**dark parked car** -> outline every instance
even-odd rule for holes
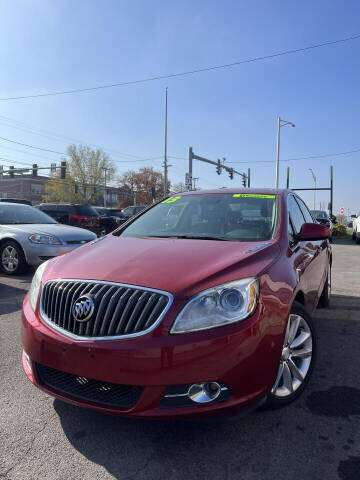
[[[67,402],[105,412],[133,417],[184,417],[215,414],[247,409],[265,402],[273,408],[287,405],[301,394],[309,381],[318,347],[312,315],[317,306],[327,307],[330,299],[332,256],[328,228],[315,222],[303,201],[290,190],[222,190],[189,192],[165,199],[122,226],[117,231],[41,267],[36,271],[29,293],[24,300],[22,317],[23,367],[29,380],[44,391]]]
[[[112,215],[116,217],[120,223],[122,223],[127,220],[128,216],[127,218],[122,212],[122,209],[118,208],[108,208],[108,209],[111,214]]]
[[[93,206],[94,209],[101,218],[101,222],[103,231],[103,233],[107,234],[113,231],[122,223],[121,219],[114,215],[108,208],[104,207]]]
[[[138,206],[129,206],[122,210],[122,213],[126,219],[128,219],[133,216],[137,214],[143,210],[148,206],[144,205],[140,205]]]
[[[13,203],[25,204],[26,205],[32,206],[32,205],[31,201],[23,199],[7,198],[2,198],[1,200],[0,198],[0,202]]]
[[[326,211],[320,210],[311,210],[312,217],[319,223],[324,225],[328,227],[330,231],[330,242],[332,241],[333,225],[329,215]]]
[[[37,206],[37,208],[44,212],[53,218],[58,222],[64,224],[83,228],[91,231],[100,236],[103,232],[103,228],[101,218],[96,211],[90,205],[85,205],[66,203],[44,203]]]

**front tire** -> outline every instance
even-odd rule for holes
[[[300,396],[308,383],[313,370],[317,348],[316,334],[313,321],[311,317],[300,303],[294,302],[288,319],[278,373],[272,389],[267,398],[266,407],[271,409],[283,407],[289,404]]]
[[[26,269],[27,265],[26,259],[22,249],[19,244],[13,241],[5,241],[0,247],[0,268],[3,273],[7,275],[16,275],[22,273]]]

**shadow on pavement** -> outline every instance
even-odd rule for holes
[[[358,374],[360,367],[360,355],[354,353],[359,351],[360,333],[360,298],[334,295],[332,300],[335,308],[318,310],[315,316],[318,333],[318,358],[313,376],[304,394],[290,406],[276,411],[259,410],[233,422],[216,420],[166,421],[136,420],[102,414],[77,407],[55,400],[54,407],[59,417],[65,435],[74,448],[92,462],[103,466],[116,479],[161,479],[206,478],[210,479],[243,478],[288,478],[287,474],[298,472],[298,478],[313,478],[313,472],[331,473],[335,478],[337,469],[347,469],[347,461],[355,462],[351,458],[352,438],[351,416],[360,414],[360,382]],[[300,460],[309,456],[311,463]]]
[[[346,245],[352,245],[358,247],[358,245],[350,238],[352,237],[333,237],[333,244]]]
[[[21,307],[24,297],[28,290],[26,287],[25,289],[6,285],[0,284],[0,315],[13,313],[19,310]]]

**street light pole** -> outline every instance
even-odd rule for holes
[[[280,151],[280,128],[286,125],[290,125],[291,127],[295,127],[295,124],[289,121],[282,120],[279,116],[277,122],[277,144],[276,165],[276,188],[279,188],[279,171]]]
[[[279,165],[280,147],[280,135],[281,121],[280,117],[278,117],[277,132],[277,147],[276,166],[276,188],[280,187],[279,186]]]
[[[315,211],[316,207],[316,177],[312,169],[313,168],[309,168],[310,171],[313,177],[314,183],[314,193],[313,208]]]
[[[168,93],[168,87],[166,87],[165,98],[165,122],[164,143],[164,196],[167,196],[168,186],[168,174],[167,153],[167,113]]]

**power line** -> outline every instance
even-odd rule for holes
[[[36,149],[39,150],[43,151],[57,154],[62,155],[67,155],[66,153],[62,152],[60,152],[44,148],[31,145],[16,141],[7,138],[1,137],[0,136],[0,140],[3,140],[12,143],[27,147],[28,148]]]
[[[91,87],[67,90],[29,95],[1,98],[0,101],[4,101],[25,99],[43,97],[80,93],[84,92],[130,85],[184,76],[210,71],[238,66],[244,64],[256,62],[283,56],[302,52],[318,48],[341,43],[358,39],[360,38],[360,34],[336,40],[329,41],[300,48],[287,50],[264,56],[255,57],[234,62],[227,64],[211,66],[187,71],[170,74],[158,75],[142,79],[121,82]]]
[[[303,160],[312,159],[323,158],[340,156],[355,153],[360,152],[360,148],[352,150],[341,152],[334,153],[330,153],[318,155],[313,155],[302,157],[291,158],[285,159],[280,159],[281,162],[285,162]],[[227,163],[236,164],[245,164],[266,163],[274,163],[274,160],[262,160],[256,161],[242,161],[236,162],[227,161]]]
[[[36,146],[27,144],[9,139],[4,137],[0,137],[0,140],[2,140],[30,148],[38,150],[57,154],[62,155],[69,156],[69,154],[48,149],[41,147]],[[129,163],[138,162],[153,161],[161,159],[163,157],[158,156],[156,157],[144,158],[136,160],[113,160],[114,162],[119,163]]]
[[[56,141],[62,141],[60,142],[68,141],[85,144],[99,148],[101,148],[105,151],[124,157],[129,157],[141,160],[142,156],[122,152],[102,146],[102,145],[87,142],[72,137],[68,137],[62,134],[55,133],[50,131],[32,127],[30,125],[12,118],[1,115],[0,114],[0,118],[8,121],[6,122],[2,121],[1,124],[5,125],[8,127],[17,129],[21,131],[29,132],[46,138],[53,139],[59,139]],[[16,124],[14,126],[8,123],[9,121]]]

